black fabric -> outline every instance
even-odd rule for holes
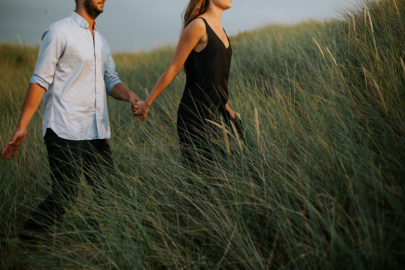
[[[112,158],[111,149],[106,139],[96,140],[75,141],[59,138],[51,129],[47,129],[46,134],[44,138],[48,154],[49,165],[52,172],[51,176],[52,182],[52,193],[43,200],[36,209],[32,212],[32,216],[23,224],[23,230],[31,232],[46,232],[49,226],[62,217],[65,212],[66,203],[73,202],[76,198],[78,194],[78,184],[80,175],[84,173],[87,181],[94,189],[98,196],[102,196],[101,190],[104,186],[102,180],[109,180],[111,176],[115,174],[115,169]]]
[[[200,52],[192,51],[185,63],[186,77],[186,86],[178,110],[177,125],[177,129],[183,157],[187,165],[193,165],[201,158],[211,159],[212,143],[213,139],[218,138],[221,133],[215,125],[211,124],[208,120],[220,122],[222,117],[228,125],[231,122],[229,114],[225,108],[229,96],[228,89],[228,82],[232,53],[232,48],[230,42],[228,49],[204,18],[199,17],[205,23],[208,40],[206,47]],[[196,152],[203,155],[196,156]]]

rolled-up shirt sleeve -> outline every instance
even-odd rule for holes
[[[57,63],[59,59],[63,54],[65,41],[64,40],[63,34],[55,29],[48,29],[43,35],[41,41],[41,45],[39,51],[38,56],[33,75],[30,80],[29,84],[37,83],[38,84],[47,90],[50,85],[52,84],[54,76]]]
[[[121,81],[116,71],[115,70],[115,63],[112,57],[110,51],[108,54],[108,57],[106,61],[106,67],[104,75],[104,79],[106,87],[107,94],[110,94],[111,90],[116,84],[121,83]]]

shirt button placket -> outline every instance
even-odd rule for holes
[[[99,98],[97,79],[97,62],[96,43],[96,33],[94,30],[94,36],[92,41],[93,53],[94,75],[94,81],[95,101],[95,115],[96,133],[97,131],[96,137],[99,138],[100,132],[99,113],[99,109],[100,105]]]

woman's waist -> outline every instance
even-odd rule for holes
[[[183,115],[184,117],[188,117],[204,119],[215,119],[222,115],[225,110],[225,106],[226,102],[222,102],[214,104],[210,103],[202,103],[198,101],[194,100],[182,99],[179,105],[178,112],[179,115]]]
[[[214,97],[216,98],[208,97],[197,97],[190,95],[183,95],[183,96],[180,102],[179,108],[197,111],[217,112],[224,108],[227,102],[227,98],[223,97]]]
[[[182,102],[190,101],[200,103],[206,106],[216,106],[221,105],[226,103],[229,97],[228,89],[226,85],[222,86],[215,86],[207,85],[203,87],[196,85],[191,85],[191,86],[187,84],[184,91],[182,98]]]

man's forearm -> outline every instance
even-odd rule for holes
[[[110,94],[113,98],[120,100],[130,101],[131,99],[132,98],[139,99],[139,98],[134,92],[129,89],[122,83],[118,83],[111,89]]]
[[[38,84],[34,83],[29,85],[25,99],[19,122],[18,127],[26,129],[34,114],[38,107],[41,102],[45,92],[45,89]]]

